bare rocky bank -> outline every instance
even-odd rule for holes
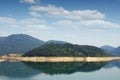
[[[15,57],[10,56],[6,57],[0,58],[0,62],[3,62],[7,60],[16,62],[17,61],[33,62],[95,62],[106,61],[119,60],[120,60],[120,57],[22,57],[20,56],[16,57],[18,56]]]

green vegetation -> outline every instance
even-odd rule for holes
[[[85,45],[83,45],[79,46],[81,45],[66,44],[56,44],[50,43],[52,44],[47,44],[40,47],[34,49],[24,54],[23,56],[30,56],[28,57],[35,56],[43,56],[47,57],[54,56],[59,56],[63,57],[61,56],[74,57],[79,57],[77,56],[82,57],[86,57],[90,56],[91,57],[95,57],[108,56],[105,52],[100,49],[96,47]]]

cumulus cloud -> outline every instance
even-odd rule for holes
[[[53,5],[50,5],[46,6],[33,6],[29,8],[30,10],[31,11],[36,12],[38,14],[42,15],[41,12],[49,15],[49,16],[62,18],[69,19],[75,19],[79,20],[84,19],[104,19],[105,17],[105,15],[96,10],[70,10],[72,11],[67,10],[62,7],[57,7]]]
[[[120,28],[120,24],[115,23],[111,22],[105,20],[106,17],[105,14],[102,13],[97,10],[69,10],[62,8],[64,7],[58,7],[53,5],[50,5],[46,6],[32,6],[29,8],[30,12],[30,15],[37,17],[41,16],[39,17],[45,16],[50,18],[52,17],[53,19],[53,17],[57,19],[59,19],[59,21],[53,23],[56,24],[58,26],[63,26],[70,27],[79,28],[94,29],[94,30],[101,29],[113,29]]]
[[[37,0],[21,0],[18,2],[22,3],[26,3],[35,4],[39,1]]]
[[[36,16],[34,17],[45,15],[49,17],[53,17],[61,19],[61,20],[54,23],[58,25],[56,26],[67,26],[77,28],[87,28],[91,29],[89,28],[93,29],[100,28],[98,29],[102,28],[100,29],[105,28],[103,29],[108,28],[106,29],[111,28],[109,29],[114,28],[120,28],[120,25],[118,24],[107,21],[105,21],[105,16],[106,18],[105,14],[102,13],[96,10],[69,10],[62,8],[64,7],[58,7],[53,5],[50,5],[46,6],[33,6],[28,9],[32,12],[30,13],[32,16]]]

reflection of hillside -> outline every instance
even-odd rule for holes
[[[16,77],[20,78],[24,78],[31,77],[37,74],[39,74],[39,72],[31,69],[29,67],[25,66],[26,65],[21,62],[17,63],[18,62],[10,62],[12,63],[6,62],[2,62],[4,63],[0,63],[0,76],[14,77],[18,78]]]
[[[29,62],[25,62],[25,64],[33,69],[35,69],[48,74],[64,74],[62,73],[68,74],[80,71],[81,72],[90,72],[95,71],[100,69],[108,63],[106,62],[90,62],[92,63],[86,62],[73,62],[69,63],[71,62],[67,63],[37,63]]]
[[[103,68],[107,69],[115,67],[120,68],[120,61],[112,61]]]

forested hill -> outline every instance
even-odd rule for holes
[[[93,46],[83,45],[79,46],[81,45],[66,44],[58,44],[50,43],[52,44],[47,44],[40,47],[34,49],[24,54],[23,56],[30,56],[28,57],[33,56],[43,56],[47,57],[54,56],[70,56],[77,57],[75,56],[87,57],[88,56],[93,57],[108,56],[106,53],[99,48]]]

